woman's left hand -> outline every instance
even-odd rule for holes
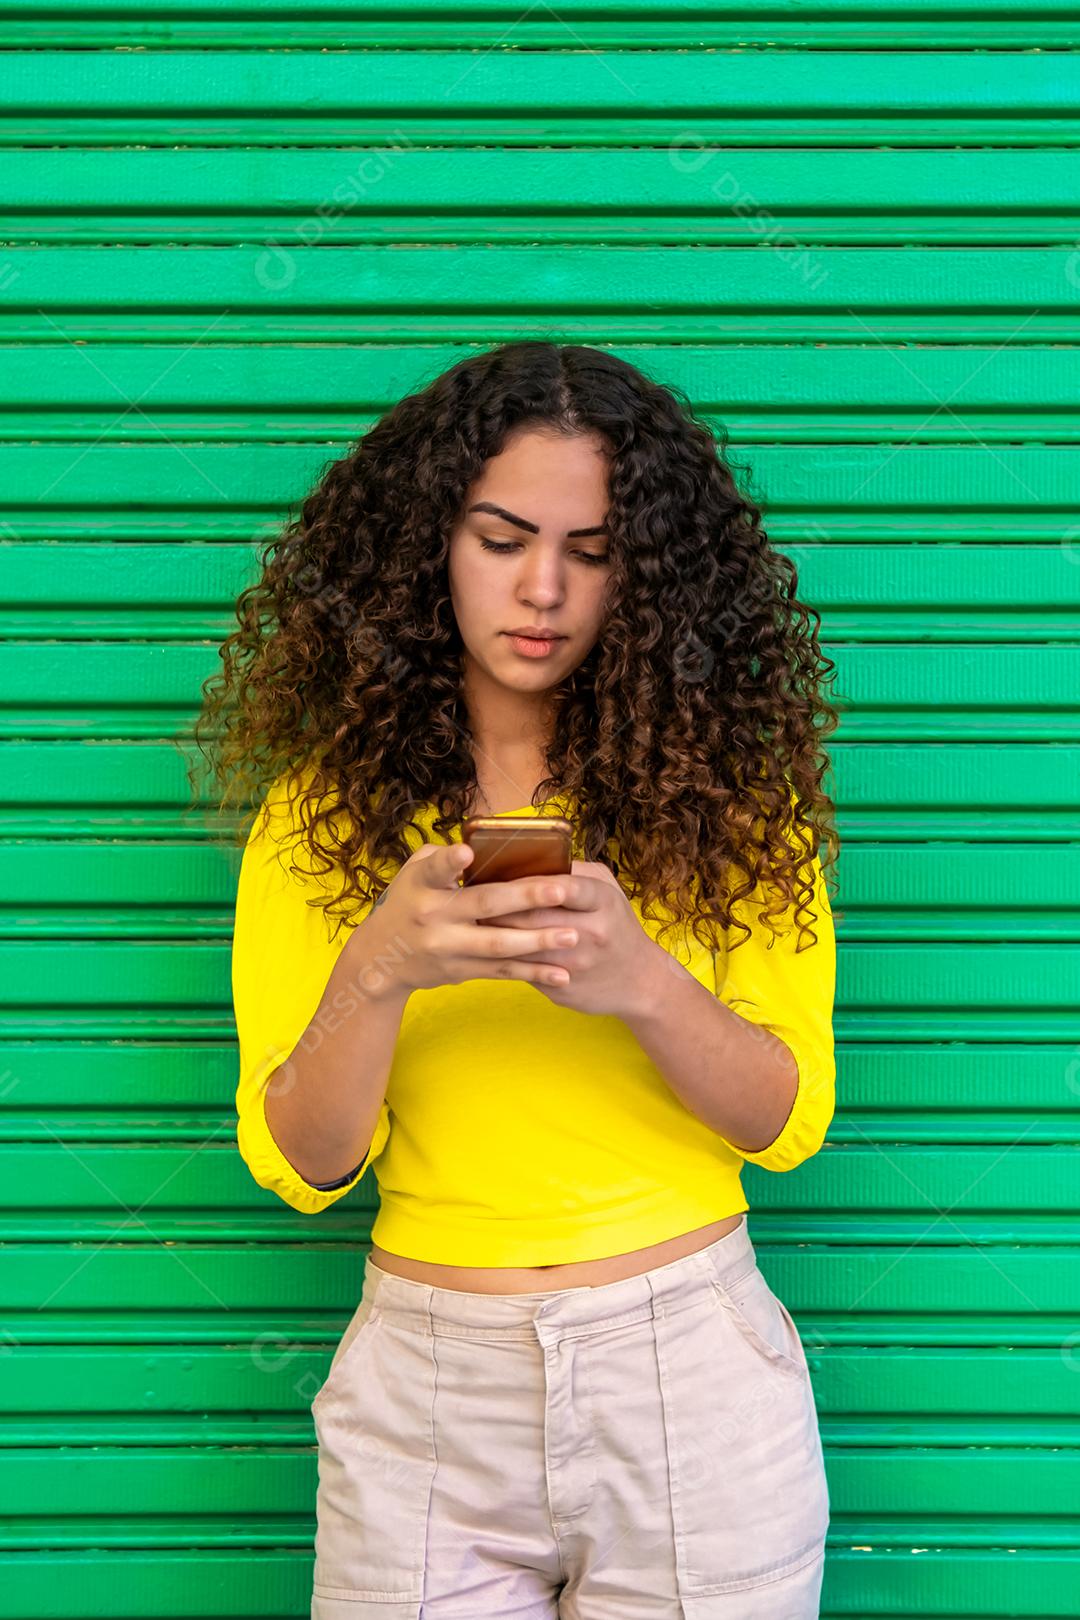
[[[571,975],[566,985],[537,984],[533,986],[560,1006],[587,1013],[621,1016],[640,1005],[646,985],[657,970],[657,953],[661,949],[646,931],[612,871],[601,862],[572,860],[571,873],[554,879],[564,886],[565,898],[561,905],[529,908],[481,924],[531,929],[562,925],[578,932],[577,944],[522,955],[519,961],[546,962],[565,969]]]

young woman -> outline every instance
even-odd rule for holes
[[[244,848],[234,928],[233,990],[240,1051],[238,1146],[255,1180],[301,1212],[327,1210],[374,1164],[380,1195],[360,1301],[311,1405],[319,1451],[312,1620],[809,1620],[818,1613],[829,1502],[808,1363],[794,1322],[757,1267],[739,1176],[743,1160],[789,1172],[819,1150],[833,1113],[835,940],[819,845],[837,855],[821,740],[838,722],[821,686],[834,667],[818,647],[819,614],[796,600],[796,566],[772,548],[711,435],[684,399],[604,350],[524,341],[468,358],[396,405],[320,479],[243,594],[196,732],[212,723],[223,797],[261,800]],[[463,886],[462,821],[471,814],[566,814],[575,832],[570,875]]]

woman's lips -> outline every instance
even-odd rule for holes
[[[567,638],[563,636],[552,638],[536,638],[519,636],[508,632],[504,632],[511,644],[518,653],[525,657],[538,658],[548,656],[554,648],[561,644]]]

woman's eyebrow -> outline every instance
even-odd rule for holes
[[[539,526],[511,513],[491,502],[484,501],[469,507],[468,512],[484,512],[498,517],[533,534],[539,534]],[[601,525],[596,527],[567,531],[566,538],[576,538],[608,533],[606,525]]]

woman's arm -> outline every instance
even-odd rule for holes
[[[338,956],[315,1014],[287,1059],[275,1071],[266,1089],[265,1118],[275,1140],[291,1164],[313,1185],[334,1181],[335,1188],[357,1178],[362,1169],[377,1128],[408,992],[399,990],[390,976],[379,972],[374,938],[364,921],[354,930]]]
[[[239,1044],[239,1077],[236,1095],[238,1147],[255,1181],[303,1213],[318,1213],[346,1194],[385,1146],[391,1128],[385,1092],[406,997],[378,969],[379,954],[370,928],[373,912],[352,931],[343,927],[332,941],[324,909],[306,902],[325,891],[319,881],[289,871],[293,829],[281,783],[275,783],[260,808],[244,850],[237,893],[232,950],[233,1003]]]
[[[665,951],[642,994],[640,1005],[625,1021],[686,1107],[726,1140],[743,1158],[774,1171],[792,1170],[821,1147],[835,1108],[835,1057],[832,1021],[836,976],[835,930],[819,859],[814,859],[816,917],[810,925],[818,940],[797,951],[798,936],[791,911],[776,922],[781,931],[775,938],[746,900],[736,910],[753,930],[751,937],[716,958],[715,995],[711,993]]]

